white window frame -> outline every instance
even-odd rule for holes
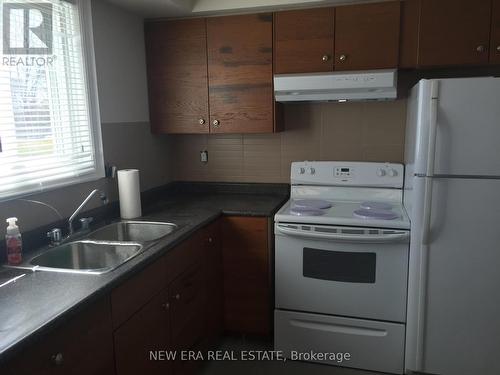
[[[95,58],[91,2],[90,0],[62,0],[75,4],[78,9],[78,13],[80,21],[82,53],[83,59],[83,70],[87,95],[91,137],[94,149],[93,151],[95,159],[95,171],[84,175],[56,179],[41,186],[20,192],[11,194],[0,198],[0,202],[15,199],[21,197],[40,193],[82,183],[96,181],[105,177],[105,172],[102,139],[100,113],[98,94],[97,77]]]

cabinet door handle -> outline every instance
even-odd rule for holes
[[[204,125],[206,121],[204,120],[206,119],[201,118],[200,117],[199,122],[200,125]]]
[[[177,300],[180,300],[181,299],[181,295],[178,293],[173,297]]]
[[[217,120],[213,120],[213,126],[216,127],[216,128],[220,126],[220,121],[216,119]]]
[[[347,60],[347,55],[343,54],[339,56],[339,60],[342,62],[343,62]]]
[[[53,355],[52,355],[51,359],[52,363],[56,366],[60,366],[62,365],[64,361],[63,354],[59,352]]]
[[[499,44],[496,48],[496,51],[499,52],[500,52],[500,46]]]
[[[330,58],[330,56],[326,54],[322,56],[322,60],[323,62],[327,62]]]
[[[479,45],[476,49],[476,50],[478,53],[482,53],[486,51],[486,47],[483,45]]]

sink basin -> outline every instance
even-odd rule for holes
[[[130,221],[121,221],[103,227],[89,234],[87,237],[92,240],[105,241],[121,241],[144,242],[155,241],[175,231],[177,228],[177,224],[158,222]]]
[[[54,271],[81,273],[90,273],[99,274],[111,271],[127,261],[138,255],[142,248],[141,244],[131,243],[120,243],[89,241],[75,241],[48,250],[32,259],[29,264]]]

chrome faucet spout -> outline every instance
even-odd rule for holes
[[[73,213],[68,220],[69,234],[70,235],[74,233],[73,225],[73,221],[75,218],[81,211],[96,193],[100,192],[99,191],[98,189],[94,189],[85,199],[78,207]]]

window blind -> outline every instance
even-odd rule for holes
[[[0,19],[0,29],[3,33],[3,51],[0,69],[0,199],[29,193],[100,177],[102,166],[99,127],[94,125],[90,107],[89,88],[84,49],[85,45],[79,3],[60,0],[38,0],[34,2],[23,0],[0,0],[2,15]],[[6,47],[27,48],[27,53],[10,53]],[[51,53],[39,53],[45,48]],[[30,47],[37,53],[30,53]],[[4,24],[7,18],[9,25]]]

